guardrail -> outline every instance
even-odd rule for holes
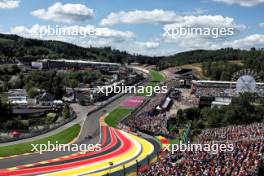
[[[75,112],[70,108],[71,112],[71,118],[67,119],[64,120],[59,122],[48,125],[44,125],[44,128],[42,130],[38,131],[28,131],[28,133],[23,135],[23,136],[16,137],[12,138],[5,138],[1,139],[0,137],[0,143],[4,143],[17,141],[19,140],[26,139],[38,136],[49,132],[53,130],[57,129],[62,126],[74,120],[77,116]],[[10,129],[9,131],[11,131]],[[24,130],[23,132],[25,132]]]
[[[150,166],[150,164],[156,159],[154,158],[159,158],[160,151],[160,147],[158,141],[156,139],[149,137],[151,138],[144,138],[153,144],[154,146],[154,151],[153,153],[149,155],[145,158],[139,161],[137,160],[134,162],[136,163],[131,166],[127,167],[126,168],[124,163],[123,168],[123,169],[116,171],[112,173],[105,174],[104,176],[125,176],[132,173],[136,173],[136,176],[139,172],[141,167],[144,165]],[[109,164],[109,171],[114,166],[110,166]]]
[[[191,123],[189,122],[186,126],[186,130],[182,136],[183,140],[183,143],[187,143],[188,141],[191,128]]]

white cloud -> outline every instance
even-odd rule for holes
[[[221,48],[220,44],[221,46],[222,41],[218,40],[211,39],[205,38],[200,38],[196,36],[187,36],[183,37],[180,37],[176,38],[173,40],[169,40],[166,38],[164,38],[163,42],[167,44],[168,47],[176,53],[190,50],[203,49],[214,49]]]
[[[90,46],[99,47],[110,46],[114,48],[127,51],[131,53],[135,53],[160,56],[161,55],[168,55],[190,50],[201,49],[217,49],[229,47],[245,49],[249,49],[253,47],[260,48],[264,48],[264,35],[260,34],[253,34],[239,39],[226,41],[220,40],[216,40],[205,38],[200,38],[196,36],[191,36],[179,37],[172,41],[168,41],[167,39],[163,39],[145,42],[141,42],[135,41],[134,34],[129,31],[120,31],[107,28],[97,28],[91,25],[85,26],[79,26],[69,26],[62,28],[69,32],[79,31],[88,32],[94,29],[96,35],[86,36],[88,37],[83,38],[80,36],[63,36],[55,35],[47,36],[43,39],[50,40],[57,40],[71,43],[86,47]],[[11,29],[11,33],[20,35],[21,36],[29,38],[41,38],[37,35],[41,31],[46,33],[48,29],[47,26],[42,26],[37,24],[29,28],[22,26],[18,26]]]
[[[198,15],[203,14],[207,12],[208,12],[208,10],[199,8],[197,8],[191,13],[194,15]]]
[[[230,28],[234,28],[235,32],[246,29],[245,25],[236,24],[234,18],[229,17],[225,17],[221,15],[193,15],[203,13],[206,11],[201,9],[197,9],[189,15],[182,13],[176,13],[172,11],[166,11],[159,9],[155,9],[151,11],[143,11],[139,10],[124,12],[124,11],[117,13],[110,13],[107,17],[102,20],[100,24],[104,26],[108,26],[121,23],[128,24],[152,23],[163,24],[165,29],[170,28],[174,26],[184,26],[197,27]]]
[[[193,10],[194,11],[188,12],[188,11],[177,14],[180,15],[178,14],[184,15],[200,15],[205,13],[209,11],[208,10],[200,8],[197,8]]]
[[[241,6],[248,7],[256,6],[257,5],[264,4],[264,0],[214,0],[212,1],[218,2],[222,2],[230,5],[237,4]]]
[[[104,38],[115,38],[119,40],[120,38],[121,40],[124,39],[133,38],[134,37],[134,33],[129,31],[120,31],[107,28],[96,28],[96,36]]]
[[[179,26],[179,25],[183,26],[187,26],[204,27],[236,27],[238,26],[235,22],[234,18],[226,17],[219,15],[203,15],[201,16],[183,16],[179,18],[178,19],[178,20],[174,22],[176,23],[164,25],[166,26],[164,27],[173,25]]]
[[[249,49],[253,47],[260,48],[264,48],[264,35],[260,34],[254,34],[237,39],[233,40],[216,40],[205,38],[200,38],[196,36],[191,36],[179,37],[172,41],[162,38],[149,41],[143,42],[136,41],[133,33],[129,31],[120,31],[107,28],[97,28],[91,25],[86,26],[68,26],[64,28],[72,32],[78,30],[83,31],[96,30],[96,35],[92,36],[88,36],[84,38],[73,36],[49,36],[44,39],[51,40],[58,40],[75,44],[86,47],[90,46],[99,47],[110,46],[113,48],[127,51],[130,53],[134,53],[154,56],[169,55],[185,51],[193,50],[198,49],[217,49],[229,47],[244,49]],[[40,38],[31,34],[37,32],[41,30],[47,30],[47,27],[39,25],[35,25],[29,28],[22,26],[15,27],[11,29],[11,33],[18,34],[25,37],[36,38]]]
[[[17,8],[19,6],[20,0],[0,0],[0,9],[8,9]]]
[[[223,44],[223,47],[230,47],[244,49],[249,49],[253,47],[258,48],[264,48],[264,35],[262,34],[253,34],[248,36],[247,36],[243,38],[232,41],[228,41]]]
[[[161,23],[165,24],[174,22],[178,17],[175,12],[171,11],[165,11],[161,9],[155,9],[151,11],[136,10],[134,11],[129,11],[127,12],[123,11],[116,13],[110,13],[107,17],[102,20],[100,24],[103,26],[112,25],[120,23],[132,24],[143,23]]]
[[[140,47],[142,47],[148,49],[155,49],[159,47],[161,45],[157,42],[136,42],[136,44]]]
[[[195,36],[193,36],[179,37],[172,41],[162,40],[164,41],[162,42],[167,44],[166,51],[168,54],[175,53],[192,50],[201,49],[217,49],[230,47],[238,49],[249,49],[253,47],[258,48],[264,48],[264,35],[260,34],[251,34],[253,35],[245,36],[245,37],[234,40],[229,40],[225,41],[223,40],[216,40],[205,38],[199,38]]]
[[[264,22],[260,23],[259,22],[259,27],[264,28]]]
[[[199,15],[203,14],[208,11],[207,10],[199,8],[197,8],[190,12],[179,12],[169,11],[161,9],[155,9],[151,11],[141,10],[129,11],[127,12],[123,11],[116,13],[110,13],[106,18],[101,21],[101,25],[113,25],[119,23],[135,24],[138,23],[155,23],[166,24],[173,23],[179,20],[182,16],[193,15]]]
[[[121,47],[120,49],[128,50],[130,52],[134,53],[138,53],[150,55],[166,55],[180,52],[185,51],[199,49],[218,49],[224,47],[225,40],[222,39],[223,37],[232,40],[233,36],[246,29],[248,27],[242,24],[237,24],[234,18],[230,17],[226,17],[221,15],[200,15],[206,11],[201,9],[197,9],[193,12],[186,12],[182,13],[170,11],[156,9],[151,11],[143,11],[139,10],[124,12],[113,13],[109,14],[106,18],[101,21],[101,25],[107,26],[122,23],[127,24],[154,23],[162,24],[164,27],[164,33],[166,30],[166,28],[171,28],[180,26],[184,27],[209,28],[209,29],[216,28],[220,30],[223,29],[233,29],[234,33],[230,35],[224,36],[219,35],[219,39],[213,39],[207,36],[190,35],[182,37],[183,36],[178,36],[173,39],[168,36],[165,36],[165,33],[160,37],[160,41],[156,42],[139,42],[135,41],[134,45],[130,44]],[[227,44],[231,45],[231,43],[225,43]],[[156,47],[159,50],[155,50]]]
[[[202,15],[198,16],[183,16],[176,22],[172,24],[168,24],[164,25],[164,32],[162,36],[168,40],[174,40],[178,38],[183,38],[187,36],[185,35],[193,36],[196,38],[205,38],[203,37],[210,38],[230,38],[237,34],[241,31],[246,29],[247,27],[245,25],[237,24],[234,19],[235,18],[226,17],[219,15]],[[205,31],[204,28],[207,31],[211,31],[209,35],[204,35],[204,33],[202,32],[192,32],[187,34],[187,33],[182,30],[188,31],[186,30],[193,31]],[[220,32],[223,31],[225,32]]]
[[[37,17],[41,19],[48,20],[52,20],[58,22],[62,22],[69,23],[79,21],[85,21],[85,20],[93,18],[95,15],[93,10],[82,4],[72,4],[68,3],[64,5],[58,2],[48,8],[47,10],[43,9],[39,9],[32,12],[32,15]]]
[[[66,41],[70,38],[78,40],[87,40],[87,38],[100,38],[109,39],[117,41],[123,41],[134,37],[134,33],[130,31],[121,31],[108,28],[97,28],[93,25],[81,26],[76,25],[72,26],[48,26],[36,24],[29,28],[28,28],[24,26],[18,26],[11,28],[11,33],[30,38],[49,39],[61,39]]]

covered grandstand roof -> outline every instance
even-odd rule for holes
[[[61,59],[55,60],[45,59],[40,61],[45,62],[51,61],[54,62],[61,62],[72,63],[87,64],[94,64],[109,65],[113,65],[120,66],[122,65],[118,63],[102,62],[89,61],[79,60],[75,60]]]
[[[215,84],[213,83],[218,84],[235,84],[238,82],[230,81],[220,81],[206,80],[193,80],[192,83],[206,83],[211,84],[209,83]],[[264,85],[264,83],[260,82],[256,83],[256,84],[260,85]]]
[[[170,97],[167,97],[163,104],[162,103],[162,108],[165,109],[168,107],[171,102],[172,101]]]

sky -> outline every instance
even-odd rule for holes
[[[243,49],[258,48],[264,48],[264,0],[159,0],[70,0],[47,0],[43,1],[37,0],[0,0],[0,33],[15,34],[29,38],[34,38],[46,40],[59,40],[85,47],[101,47],[110,46],[116,49],[124,50],[132,54],[140,54],[154,56],[169,55],[185,51],[199,49],[216,49],[230,47]],[[197,28],[203,32],[200,33],[185,33],[179,30],[184,30]],[[225,33],[219,33],[222,29]],[[57,32],[60,30],[65,32]]]

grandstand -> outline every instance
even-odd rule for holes
[[[219,81],[199,80],[194,80],[193,79],[191,88],[193,93],[198,97],[206,96],[213,97],[233,97],[238,95],[238,93],[236,90],[237,82],[233,81]],[[262,96],[264,95],[264,83],[257,82],[256,85],[255,92]]]
[[[174,133],[169,131],[168,128],[168,122],[171,117],[169,110],[173,102],[168,92],[167,94],[160,93],[155,95],[148,100],[146,100],[146,105],[144,106],[133,116],[124,120],[122,123],[133,131],[137,131],[138,130],[151,135],[161,135],[173,137],[175,135]],[[169,91],[170,93],[171,88],[171,84],[169,83],[168,82]]]
[[[192,152],[194,151],[178,152],[173,154],[169,153],[162,157],[157,161],[139,174],[140,176],[159,175],[234,175],[243,176],[248,175],[255,176],[260,175],[259,168],[263,159],[264,146],[263,133],[264,123],[254,123],[254,124],[238,126],[232,126],[220,128],[210,129],[205,130],[199,135],[198,139],[200,143],[206,142],[209,143],[226,143],[233,144],[234,147],[232,152],[225,151],[221,151],[216,154],[210,152],[202,151]]]
[[[77,60],[57,59],[59,60],[42,59],[44,60],[35,61],[31,63],[31,67],[37,69],[43,70],[50,69],[59,69],[72,68],[81,69],[89,67],[107,71],[115,71],[120,69],[121,65],[121,64],[116,63],[100,62],[89,61]]]

